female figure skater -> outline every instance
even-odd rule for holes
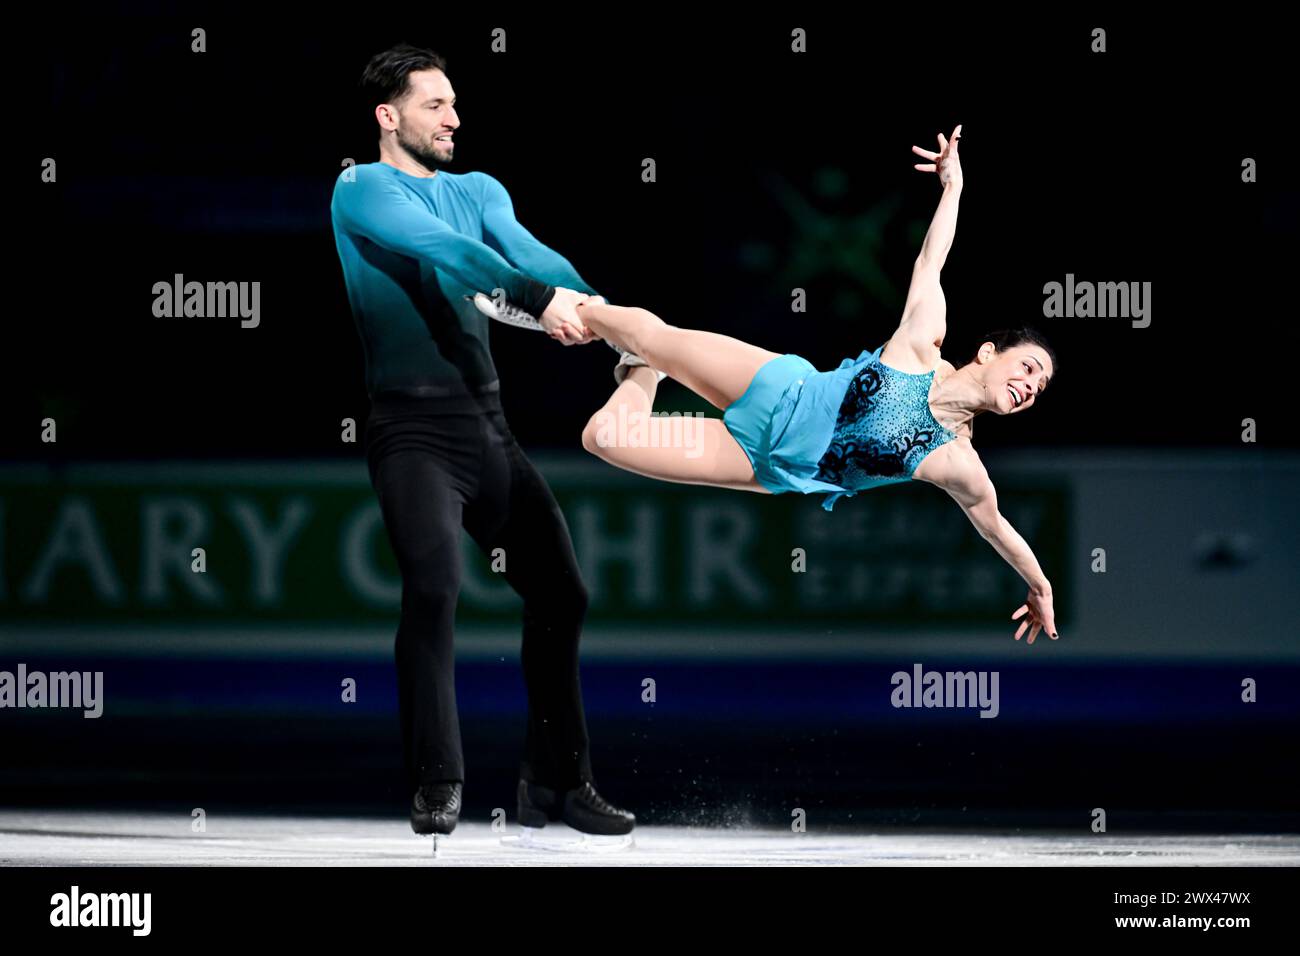
[[[940,356],[946,329],[946,306],[939,278],[954,236],[962,179],[958,151],[960,124],[950,142],[938,134],[939,152],[911,148],[930,162],[914,168],[938,174],[943,193],[915,264],[901,323],[885,344],[824,373],[796,354],[778,354],[724,335],[675,327],[644,309],[613,306],[594,296],[576,307],[589,332],[625,352],[614,372],[619,387],[583,430],[583,447],[613,465],[652,478],[767,493],[827,493],[823,505],[829,511],[838,498],[884,484],[917,479],[935,484],[952,496],[981,534],[1030,585],[1026,602],[1011,615],[1031,645],[1041,629],[1056,640],[1051,586],[1027,544],[998,511],[996,492],[970,440],[976,414],[1019,414],[1033,407],[1055,373],[1055,354],[1036,332],[1024,328],[990,335],[970,361],[957,368]],[[681,427],[680,419],[650,416],[658,382],[668,375],[724,411],[723,418],[692,421],[703,442],[672,442],[667,430]],[[635,423],[644,433],[633,443],[616,433],[616,423]]]

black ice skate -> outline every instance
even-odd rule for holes
[[[635,825],[635,815],[612,805],[598,794],[591,782],[585,782],[579,787],[562,793],[521,779],[517,787],[518,821],[523,829],[522,836],[504,838],[502,842],[511,845],[547,849],[622,849],[634,845],[630,835]],[[562,822],[585,835],[578,841],[558,841],[539,837],[540,830],[549,822]],[[622,837],[614,841],[589,839],[593,835],[603,837]]]
[[[457,825],[462,804],[462,784],[457,781],[424,785],[418,788],[413,799],[410,815],[411,827],[416,834],[449,835]]]

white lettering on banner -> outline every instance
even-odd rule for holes
[[[757,575],[746,572],[746,565],[753,563],[750,550],[757,528],[754,512],[739,504],[694,505],[689,511],[686,586],[691,602],[697,606],[706,606],[718,600],[719,582],[727,582],[742,600],[754,606],[765,606],[769,599],[769,589]]]
[[[620,539],[604,531],[607,522],[606,509],[600,504],[584,502],[571,509],[576,551],[579,556],[593,605],[605,589],[604,578],[606,567],[611,563],[622,564],[628,569],[631,586],[625,590],[626,601],[630,606],[649,607],[663,600],[660,580],[661,554],[660,530],[664,523],[660,509],[645,503],[626,510],[632,529]]]
[[[245,499],[232,498],[228,501],[227,510],[249,547],[252,567],[250,584],[253,600],[261,606],[276,606],[282,599],[284,566],[292,544],[306,525],[313,510],[309,499],[300,495],[291,498],[281,506],[281,518],[278,529],[270,529],[253,503]]]
[[[384,534],[381,509],[374,502],[356,508],[344,522],[341,535],[340,560],[340,571],[346,586],[353,595],[365,603],[380,608],[400,607],[401,583],[399,575],[385,576],[375,564],[372,540],[375,536]]]
[[[142,550],[141,597],[148,605],[163,606],[172,602],[172,595],[166,581],[169,575],[177,579],[202,603],[215,606],[222,604],[222,592],[214,577],[207,574],[194,574],[191,570],[191,550],[206,543],[211,511],[194,498],[183,496],[146,496],[141,499]],[[181,526],[170,531],[168,527],[179,521]]]
[[[95,596],[104,604],[119,605],[126,601],[126,591],[117,573],[92,507],[83,496],[71,495],[61,501],[46,548],[41,554],[20,592],[23,601],[32,604],[45,604],[49,599],[51,584],[55,574],[63,565],[68,564],[82,567],[88,573]]]

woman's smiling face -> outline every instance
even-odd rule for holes
[[[1050,381],[1054,369],[1046,350],[1037,345],[1025,344],[1013,346],[1001,352],[995,352],[991,343],[986,343],[981,350],[981,364],[984,370],[984,381],[998,414],[1011,414],[1023,411],[1033,406]],[[983,362],[985,354],[991,356]]]

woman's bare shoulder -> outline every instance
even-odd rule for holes
[[[923,374],[932,370],[937,370],[936,365],[940,358],[939,348],[931,343],[918,342],[907,328],[900,328],[891,337],[882,348],[880,360],[890,367],[911,374]]]

